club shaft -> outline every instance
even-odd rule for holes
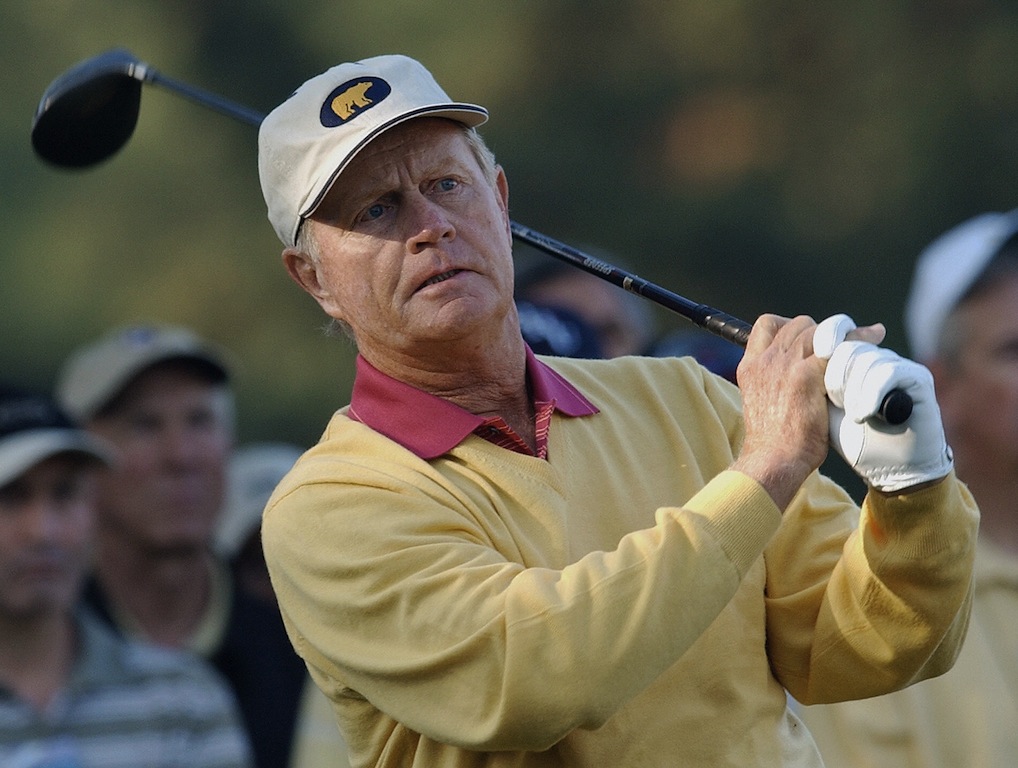
[[[597,276],[626,290],[648,299],[690,320],[697,325],[741,347],[745,347],[752,327],[749,323],[705,304],[699,304],[648,281],[628,271],[584,253],[514,221],[510,223],[513,237],[546,253]]]
[[[749,323],[705,304],[698,304],[663,288],[617,266],[605,262],[516,222],[511,220],[510,226],[513,237],[563,261],[575,266],[631,292],[644,297],[690,320],[697,325],[733,343],[745,348],[752,327]],[[893,389],[884,397],[877,415],[880,419],[891,425],[902,424],[911,415],[913,404],[910,396],[903,390]]]
[[[167,76],[146,65],[138,69],[144,81],[166,88],[202,106],[210,108],[236,120],[257,127],[261,124],[265,115],[205,90]]]

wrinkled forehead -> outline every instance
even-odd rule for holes
[[[343,171],[314,213],[309,218],[318,221],[333,221],[348,209],[373,200],[387,194],[406,181],[417,181],[450,171],[479,172],[480,167],[469,146],[464,127],[460,124],[444,118],[423,117],[408,121],[383,133],[360,152]]]

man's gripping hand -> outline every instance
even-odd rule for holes
[[[935,398],[933,379],[928,369],[889,350],[863,341],[845,340],[848,333],[856,328],[855,323],[847,315],[836,315],[820,322],[814,333],[814,354],[828,361],[824,377],[828,399],[830,442],[852,468],[872,487],[883,492],[895,492],[945,477],[953,466],[952,454],[946,442],[939,407]],[[892,425],[876,417],[885,396],[894,389],[904,390],[913,399],[912,415],[902,424]]]

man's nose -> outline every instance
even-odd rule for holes
[[[455,237],[456,231],[448,214],[441,206],[433,202],[423,195],[413,197],[406,201],[403,212],[406,217],[409,234],[407,241],[408,251],[415,253],[432,246],[444,240],[450,240]]]

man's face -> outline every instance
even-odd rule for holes
[[[474,338],[480,329],[499,328],[511,317],[513,269],[505,180],[500,168],[494,183],[486,179],[460,127],[446,120],[422,117],[393,128],[371,143],[343,172],[342,179],[305,226],[313,227],[321,258],[312,266],[292,249],[283,252],[290,274],[317,299],[328,314],[351,327],[361,353],[374,363],[388,355],[420,356],[432,345]]]
[[[192,552],[206,548],[213,535],[223,498],[225,464],[232,444],[232,413],[228,395],[222,386],[215,385],[189,367],[168,362],[146,370],[128,385],[111,412],[94,420],[89,426],[118,449],[118,464],[101,476],[99,515],[102,529],[143,550]]]
[[[95,497],[96,468],[75,454],[59,454],[39,463],[0,489],[0,618],[11,621],[22,621],[60,613],[72,608],[78,597],[80,585],[89,563],[91,551]]]
[[[956,366],[937,365],[933,367],[948,439],[954,448],[960,466],[977,464],[988,470],[1018,474],[1018,274],[1005,277],[990,289],[969,301],[958,310],[966,341]]]

